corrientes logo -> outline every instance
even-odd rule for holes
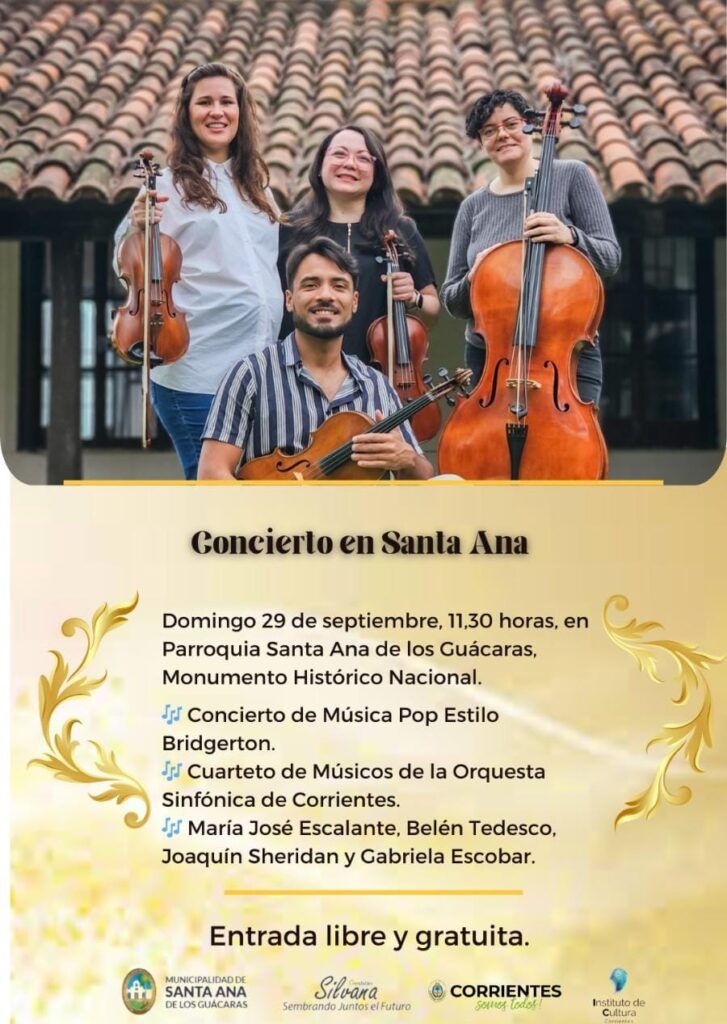
[[[145,1014],[153,1007],[156,997],[156,986],[153,976],[143,968],[136,968],[126,974],[122,986],[122,999],[125,1006],[132,1014],[137,1015]]]
[[[430,986],[428,990],[431,999],[436,1002],[442,1001],[446,995],[446,987],[439,981],[434,981]]]

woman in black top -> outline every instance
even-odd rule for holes
[[[285,264],[288,254],[299,243],[321,234],[336,241],[356,257],[360,273],[358,310],[344,335],[343,350],[369,363],[370,357],[366,341],[367,329],[376,318],[386,315],[387,299],[384,263],[376,261],[383,253],[383,235],[393,228],[411,254],[411,259],[402,259],[400,272],[392,278],[393,299],[404,301],[408,309],[429,325],[435,321],[441,309],[431,262],[423,241],[413,221],[407,217],[393,187],[384,151],[377,137],[368,129],[354,125],[347,125],[327,135],[318,148],[309,173],[310,192],[290,213],[281,226],[279,269],[282,283],[285,288]],[[284,337],[294,328],[289,314],[285,313],[280,336]]]

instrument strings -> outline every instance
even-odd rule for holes
[[[526,271],[526,260],[529,246],[525,240],[523,243],[520,273],[520,301],[518,305],[515,337],[511,359],[515,366],[516,386],[515,407],[524,408],[527,415],[527,389],[526,385],[527,369],[523,370],[524,348],[523,332],[524,328],[524,314]],[[526,183],[523,193],[523,225],[528,213],[528,207],[529,191]]]
[[[395,333],[397,356],[397,363],[403,370],[399,378],[400,385],[412,386],[415,381],[408,344],[408,333],[406,321],[406,314],[403,302],[397,301],[394,305]],[[401,269],[397,260],[392,262],[392,273],[396,273]]]
[[[387,433],[399,426],[428,404],[452,388],[453,382],[448,380],[399,409],[386,419],[374,424],[362,433]],[[328,476],[351,459],[354,442],[350,441],[324,456],[315,464],[301,474],[305,479],[321,479]]]
[[[516,403],[519,419],[527,415],[529,400],[527,381],[529,377],[537,332],[542,278],[546,249],[546,244],[524,241],[521,286],[521,300],[518,311],[515,346],[517,350],[517,380]],[[553,172],[553,159],[555,147],[555,136],[548,127],[544,136],[540,165],[536,173],[531,208],[533,213],[548,210]],[[524,194],[524,216],[527,216],[527,189]]]

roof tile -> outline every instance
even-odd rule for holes
[[[354,118],[383,133],[400,193],[416,203],[450,201],[491,177],[492,170],[482,153],[463,140],[463,114],[482,92],[495,86],[518,88],[539,105],[538,84],[570,69],[574,100],[589,106],[581,131],[563,134],[558,153],[587,161],[611,195],[676,196],[707,201],[724,190],[723,128],[727,127],[727,103],[724,96],[724,4],[717,0],[516,0],[269,0],[101,0],[91,3],[33,0],[3,17],[0,33],[0,144],[0,193],[21,197],[27,191],[67,200],[84,196],[113,201],[137,189],[128,172],[138,147],[149,140],[162,152],[181,76],[198,63],[223,58],[243,71],[258,102],[273,190],[287,204],[304,190],[308,160],[325,131]]]
[[[667,160],[656,166],[654,173],[654,182],[657,197],[661,200],[683,198],[695,200],[698,196],[698,189],[690,177],[685,167],[680,163]]]
[[[719,197],[724,197],[727,191],[725,168],[724,162],[708,164],[700,173],[699,176],[702,191],[707,200],[713,200]]]

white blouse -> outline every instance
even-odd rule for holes
[[[157,192],[170,198],[162,207],[161,231],[173,237],[180,246],[182,257],[181,280],[173,286],[174,305],[186,314],[190,335],[188,352],[178,361],[152,369],[152,379],[158,384],[179,391],[213,394],[227,370],[240,359],[276,341],[282,317],[283,297],[277,267],[278,245],[278,224],[241,197],[232,179],[229,160],[222,164],[207,161],[212,187],[228,207],[224,214],[217,208],[211,211],[192,204],[186,209],[167,169],[157,176]],[[117,247],[131,224],[130,212],[117,230],[115,240]]]

